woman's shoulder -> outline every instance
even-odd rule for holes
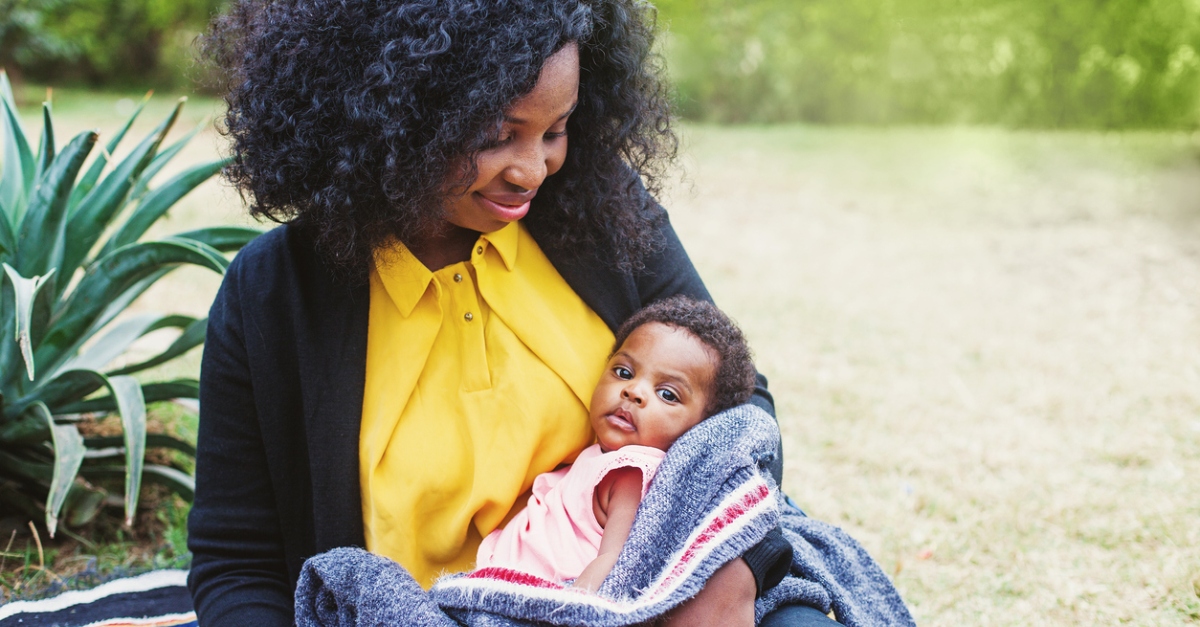
[[[243,284],[293,284],[297,286],[339,282],[335,271],[325,263],[309,236],[294,225],[284,224],[267,231],[242,248],[232,262],[227,272],[227,282],[231,278]]]
[[[328,265],[317,251],[310,238],[293,225],[281,225],[266,232],[241,249],[227,269],[222,292],[244,304],[275,311],[280,315],[284,308],[294,309],[327,308],[336,303],[347,305],[367,289],[367,281],[341,275]]]
[[[253,240],[239,251],[230,266],[230,271],[235,272],[240,276],[274,273],[296,264],[299,259],[315,252],[306,253],[297,229],[293,226],[285,224],[268,230]]]

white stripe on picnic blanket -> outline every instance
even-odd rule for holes
[[[195,611],[186,613],[165,615],[146,618],[124,618],[116,617],[103,620],[86,625],[83,627],[111,627],[114,625],[120,625],[121,627],[143,625],[151,626],[160,625],[169,621],[174,622],[188,621],[192,622],[196,621]]]
[[[187,570],[161,570],[145,573],[135,577],[119,579],[105,583],[90,590],[70,591],[49,599],[11,602],[0,607],[0,620],[19,613],[40,613],[58,611],[75,605],[93,602],[110,595],[134,592],[141,592],[158,588],[173,586],[186,586]]]
[[[687,549],[698,540],[699,535],[730,508],[750,494],[768,484],[760,477],[754,477],[729,494],[718,507],[697,526],[682,549],[676,552],[663,571],[649,587],[651,593],[642,595],[629,602],[612,600],[572,588],[558,589],[542,588],[514,582],[492,579],[461,577],[438,583],[437,586],[465,591],[498,592],[551,600],[564,604],[579,604],[590,605],[621,614],[627,614],[657,602],[666,597],[679,588],[702,562],[727,538],[733,536],[757,517],[778,506],[773,492],[740,515],[709,540],[697,553],[686,568],[672,580],[667,579],[677,561],[682,558]]]

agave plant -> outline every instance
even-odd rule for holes
[[[112,156],[146,101],[82,170],[99,139],[96,131],[83,132],[57,150],[49,102],[43,105],[44,124],[38,151],[34,153],[18,118],[8,78],[0,70],[0,126],[4,135],[0,181],[0,260],[2,264],[0,316],[0,510],[17,509],[43,518],[52,537],[62,518],[76,524],[90,519],[109,498],[95,480],[123,476],[125,524],[132,524],[142,479],[161,483],[190,500],[193,479],[178,467],[144,463],[146,447],[163,447],[194,456],[193,445],[168,435],[147,435],[147,403],[199,396],[196,379],[144,382],[133,375],[166,362],[203,343],[206,320],[182,315],[121,315],[139,295],[173,269],[187,263],[223,273],[228,263],[223,253],[237,250],[261,232],[244,227],[218,227],[196,230],[155,241],[140,241],[148,228],[179,199],[223,168],[224,160],[193,166],[151,190],[147,184],[199,129],[163,149],[164,139],[181,111],[182,99],[168,118],[118,161]],[[132,364],[125,353],[136,340],[153,331],[170,328],[181,330],[176,340],[158,355]],[[81,416],[119,414],[123,436],[87,439],[77,427]]]

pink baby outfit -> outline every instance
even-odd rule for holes
[[[564,582],[577,578],[586,566],[597,557],[603,531],[594,514],[593,495],[596,487],[609,472],[618,468],[631,467],[642,469],[642,497],[665,454],[658,449],[632,444],[605,454],[596,443],[582,452],[571,466],[536,476],[526,508],[515,516],[504,528],[495,530],[484,539],[477,554],[477,568],[492,566],[503,567],[530,573],[551,581]]]

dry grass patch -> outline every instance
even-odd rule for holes
[[[688,133],[688,182],[673,195],[673,221],[719,302],[744,325],[776,395],[787,454],[786,489],[810,514],[848,527],[893,575],[921,624],[1185,624],[1200,618],[1200,319],[1200,142],[1185,135],[1014,133],[986,130],[694,129]]]

